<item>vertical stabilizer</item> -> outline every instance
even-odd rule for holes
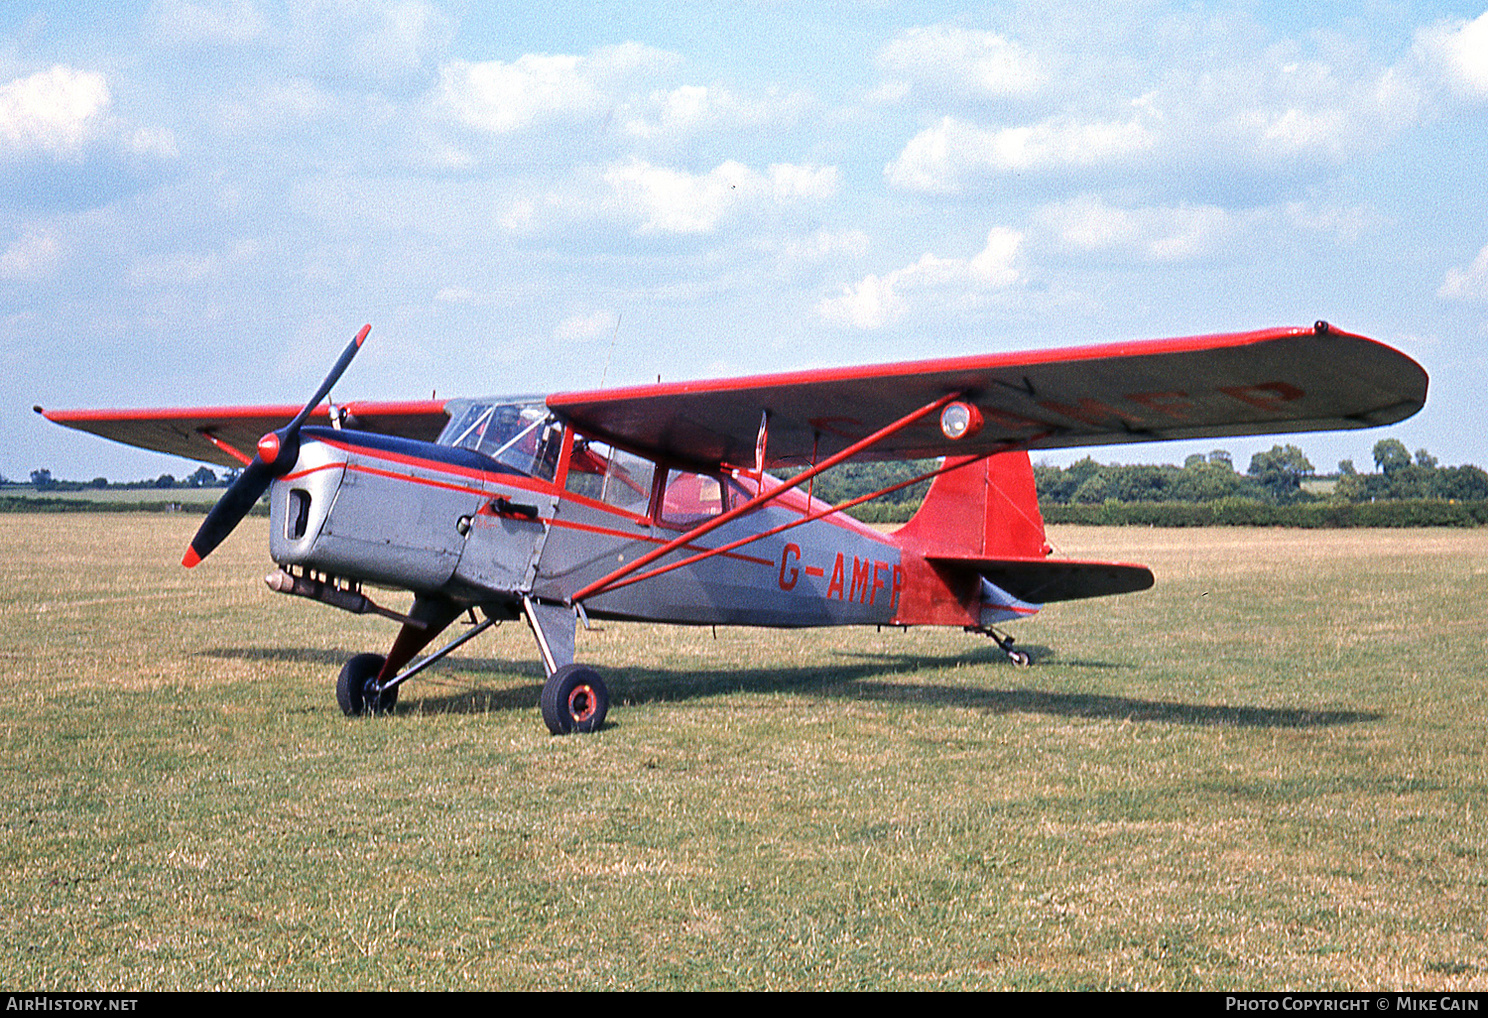
[[[1028,453],[1018,450],[979,458],[947,458],[946,465],[953,468],[935,478],[918,513],[894,535],[898,543],[927,557],[947,559],[1041,559],[1049,554]]]

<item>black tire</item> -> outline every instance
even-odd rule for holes
[[[576,663],[560,667],[545,683],[541,697],[541,710],[544,721],[552,734],[589,733],[599,730],[603,725],[609,705],[609,694],[598,674],[588,667]]]
[[[1016,650],[1009,650],[1008,654],[1010,661],[1015,667],[1024,668],[1031,666],[1032,661],[1031,657],[1027,652]]]
[[[336,687],[336,696],[338,704],[347,716],[354,717],[366,714],[379,714],[391,712],[396,704],[398,691],[396,686],[382,692],[374,697],[368,686],[375,681],[385,662],[384,656],[370,653],[356,655],[348,660],[340,672]]]

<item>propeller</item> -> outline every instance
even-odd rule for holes
[[[236,527],[268,489],[273,479],[288,473],[298,459],[300,429],[313,410],[329,393],[346,369],[372,329],[369,324],[364,326],[345,349],[315,394],[300,412],[284,427],[264,435],[257,444],[256,454],[210,511],[191,542],[182,561],[183,567],[192,568],[210,554]]]

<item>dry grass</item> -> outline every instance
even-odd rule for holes
[[[262,520],[253,520],[193,573],[174,565],[197,520],[146,516],[0,516],[7,679],[0,692],[5,767],[1,984],[13,989],[330,988],[881,988],[1488,989],[1488,908],[1483,737],[1488,533],[1054,529],[1050,537],[1064,555],[1149,562],[1160,585],[1142,596],[1054,606],[1018,632],[1039,663],[1012,670],[988,643],[955,631],[773,633],[615,625],[580,638],[580,653],[612,680],[614,725],[593,738],[548,738],[535,709],[540,674],[525,628],[508,624],[409,686],[397,717],[350,723],[335,709],[330,684],[343,657],[388,643],[390,626],[269,593]]]

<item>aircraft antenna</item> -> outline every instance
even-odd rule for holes
[[[612,334],[612,338],[605,365],[603,371],[599,388],[603,390],[615,347],[621,320],[623,316],[623,312],[617,314],[617,319]]]

